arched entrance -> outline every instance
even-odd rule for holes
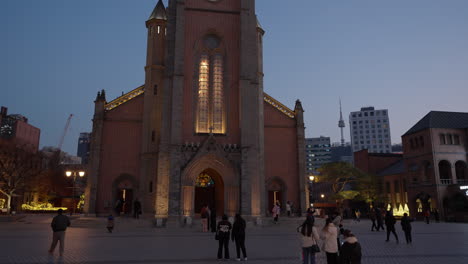
[[[198,215],[204,203],[215,207],[218,216],[225,214],[232,216],[239,211],[239,177],[237,172],[228,160],[214,153],[209,153],[194,159],[182,172],[182,185],[181,200],[182,204],[181,209],[181,215],[186,217],[191,216]],[[215,186],[205,189],[199,185],[199,179],[209,180],[210,177]],[[207,199],[214,197],[211,201]],[[208,177],[202,176],[206,174]]]
[[[267,191],[268,197],[267,206],[267,213],[271,213],[272,210],[274,205],[278,202],[279,203],[281,208],[285,208],[285,202],[284,200],[286,196],[285,190],[285,186],[282,180],[278,178],[273,178],[267,181]]]
[[[113,185],[112,192],[113,200],[112,209],[114,213],[118,215],[123,214],[131,214],[132,210],[132,205],[136,195],[135,192],[137,189],[137,183],[134,177],[127,174],[123,174],[114,180]]]
[[[215,170],[211,169],[207,169],[200,173],[197,177],[195,183],[195,191],[194,206],[195,214],[199,214],[203,206],[208,205],[211,210],[215,209],[218,216],[224,212],[224,184],[220,175]]]

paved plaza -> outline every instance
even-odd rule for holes
[[[181,228],[173,230],[152,228],[149,220],[136,220],[128,218],[117,218],[115,231],[111,235],[105,231],[105,218],[81,218],[72,220],[72,226],[67,230],[64,257],[58,258],[58,249],[53,257],[48,256],[47,251],[51,241],[50,216],[28,216],[20,222],[10,223],[0,221],[0,264],[9,263],[216,263],[217,242],[212,233],[201,233],[199,228]],[[404,236],[398,221],[397,230],[400,240],[398,245],[392,237],[390,242],[385,242],[385,232],[370,232],[370,221],[364,220],[358,223],[346,219],[345,227],[354,231],[363,248],[363,263],[382,264],[430,264],[434,263],[453,264],[468,263],[468,224],[446,223],[432,223],[428,225],[421,222],[413,222],[413,245],[407,245],[404,241]],[[248,263],[299,263],[300,247],[298,234],[294,232],[300,219],[289,219],[277,225],[270,225],[261,228],[249,227],[247,237]],[[324,254],[320,253],[317,257],[317,263],[325,263]],[[231,243],[230,248],[231,258],[235,257],[235,246]],[[323,220],[318,220],[318,226],[323,227]]]

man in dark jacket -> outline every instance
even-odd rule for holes
[[[222,219],[223,220],[218,223],[217,228],[217,235],[219,243],[218,252],[218,260],[222,260],[222,251],[224,247],[224,257],[226,261],[230,258],[229,253],[229,246],[230,232],[232,228],[232,227],[231,223],[226,219],[228,219],[226,215],[223,215]]]
[[[360,264],[362,255],[361,251],[361,247],[356,237],[352,234],[350,230],[346,230],[343,232],[345,239],[344,243],[341,247],[340,254],[341,263],[344,264]]]
[[[396,233],[395,228],[396,220],[391,211],[387,211],[385,219],[385,224],[387,228],[387,237],[386,242],[390,241],[389,240],[390,235],[391,231],[394,235],[397,243],[399,242],[398,237]]]
[[[233,242],[234,240],[236,244],[237,261],[240,261],[240,250],[242,250],[243,258],[244,261],[247,260],[246,250],[245,245],[245,235],[246,223],[244,219],[239,215],[241,214],[236,214],[235,219],[233,226],[232,235],[231,237]]]
[[[51,225],[51,227],[53,231],[53,240],[51,246],[49,250],[49,254],[53,254],[54,251],[58,241],[60,241],[59,253],[61,257],[62,255],[63,257],[64,247],[64,242],[65,232],[68,226],[70,226],[70,221],[68,217],[64,215],[63,216],[63,211],[64,210],[60,209],[57,211],[58,215],[53,218]]]
[[[376,231],[380,231],[380,229],[385,230],[384,225],[383,227],[383,222],[382,213],[381,209],[377,208],[375,210],[377,224]]]
[[[406,242],[409,243],[407,244],[412,243],[411,231],[412,227],[411,228],[411,223],[413,220],[409,218],[407,213],[404,213],[404,215],[401,220],[401,225],[403,230],[405,234]]]

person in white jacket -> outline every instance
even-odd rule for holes
[[[327,260],[327,264],[338,264],[338,246],[337,242],[338,232],[336,227],[333,223],[331,219],[330,218],[326,220],[326,224],[324,228],[322,229],[320,237],[324,240],[323,249],[326,253]]]
[[[318,247],[319,235],[317,229],[314,225],[314,218],[307,218],[305,222],[297,229],[301,234],[303,261],[304,264],[315,264],[315,253],[318,253],[313,249]]]

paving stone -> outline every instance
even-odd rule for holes
[[[155,229],[146,224],[151,220],[122,218],[117,219],[115,233],[109,234],[105,228],[105,219],[99,218],[79,219],[72,221],[72,226],[66,231],[65,253],[63,258],[58,258],[58,248],[55,256],[48,256],[47,251],[51,241],[50,216],[27,217],[26,222],[4,223],[0,224],[0,264],[13,263],[88,263],[169,263],[216,263],[217,244],[212,233],[201,233],[199,228]],[[355,233],[362,246],[364,264],[431,264],[435,263],[454,264],[468,263],[468,224],[442,223],[427,224],[420,222],[413,223],[413,244],[407,245],[404,240],[404,235],[398,222],[396,228],[400,241],[398,245],[392,236],[390,242],[385,242],[386,232],[370,232],[370,221],[363,220],[357,223],[346,219],[344,226]],[[262,228],[248,227],[246,244],[249,258],[248,263],[262,264],[267,263],[299,263],[300,249],[299,235],[295,232],[299,219],[284,219],[277,225],[270,225]],[[326,263],[323,252],[317,255],[317,264]],[[231,242],[230,247],[231,258],[235,256],[235,246]],[[319,219],[316,223],[318,228],[323,228],[323,220]]]

